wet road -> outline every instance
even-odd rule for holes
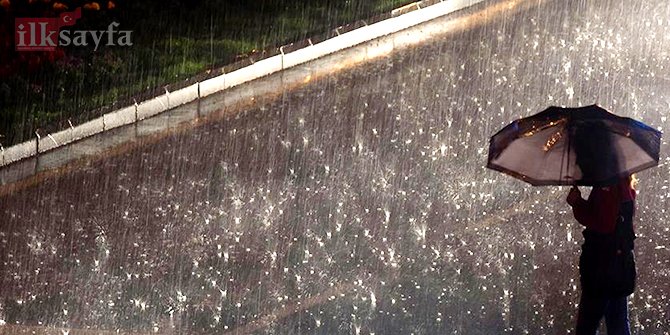
[[[564,334],[573,326],[579,292],[576,265],[582,235],[564,201],[567,188],[533,188],[484,168],[489,136],[513,119],[535,113],[549,105],[582,105],[596,103],[618,114],[635,117],[661,129],[667,125],[670,45],[670,8],[662,1],[601,1],[596,4],[579,1],[547,1],[520,14],[500,17],[487,25],[449,35],[434,43],[399,52],[257,103],[245,112],[145,143],[0,198],[0,321],[23,328],[91,329],[134,334],[220,333],[415,334]],[[670,333],[669,275],[668,176],[666,143],[662,144],[662,166],[641,173],[637,215],[639,286],[631,301],[631,321],[636,333]]]

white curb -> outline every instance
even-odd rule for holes
[[[375,47],[367,47],[361,56],[370,59],[386,54],[396,48],[416,43],[416,38],[403,34],[380,38],[389,35],[454,12],[484,1],[485,0],[445,0],[421,9],[421,1],[402,8],[414,6],[419,9],[347,32],[319,43],[288,53],[283,53],[261,60],[246,67],[205,80],[182,89],[152,98],[135,105],[122,108],[80,125],[18,144],[0,151],[0,167],[19,161],[105,131],[134,123],[196,100],[262,77],[347,49],[365,42],[374,41]]]

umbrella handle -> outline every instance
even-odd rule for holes
[[[561,178],[568,177],[565,179],[572,179],[572,185],[576,187],[577,183],[575,179],[570,178],[570,163],[571,141],[571,127],[572,125],[571,120],[572,116],[572,112],[570,112],[567,119],[566,126],[566,131],[567,141],[566,152],[563,156],[563,158],[561,162],[561,166],[560,170]],[[565,165],[566,170],[565,174],[563,174],[563,169]],[[567,161],[564,165],[563,159],[567,159]]]

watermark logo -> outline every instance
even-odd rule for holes
[[[88,30],[78,30],[60,29],[62,28],[72,26],[81,18],[81,8],[77,8],[75,11],[62,13],[58,18],[15,18],[15,42],[17,51],[54,51],[57,47],[76,46],[86,46],[93,45],[96,51],[105,39],[105,46],[132,46],[132,31],[126,31],[118,30],[119,22],[113,22],[108,25],[107,30],[96,31]]]

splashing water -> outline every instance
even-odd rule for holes
[[[574,106],[593,103],[663,128],[670,103],[661,93],[669,86],[670,13],[663,1],[615,2],[547,1],[537,9],[499,18],[487,25],[452,34],[427,45],[398,52],[365,65],[284,93],[279,99],[258,101],[254,109],[219,122],[212,122],[120,154],[3,197],[0,203],[1,284],[0,325],[47,326],[65,329],[97,329],[122,332],[215,333],[219,332],[409,334],[461,333],[476,334],[564,332],[572,328],[579,291],[576,266],[580,242],[579,231],[564,201],[566,188],[533,188],[484,168],[489,136],[513,119],[534,113],[551,104]],[[634,329],[670,332],[667,315],[668,245],[670,230],[667,226],[668,170],[667,157],[658,168],[641,173],[637,211],[639,290],[631,299],[631,319]]]

